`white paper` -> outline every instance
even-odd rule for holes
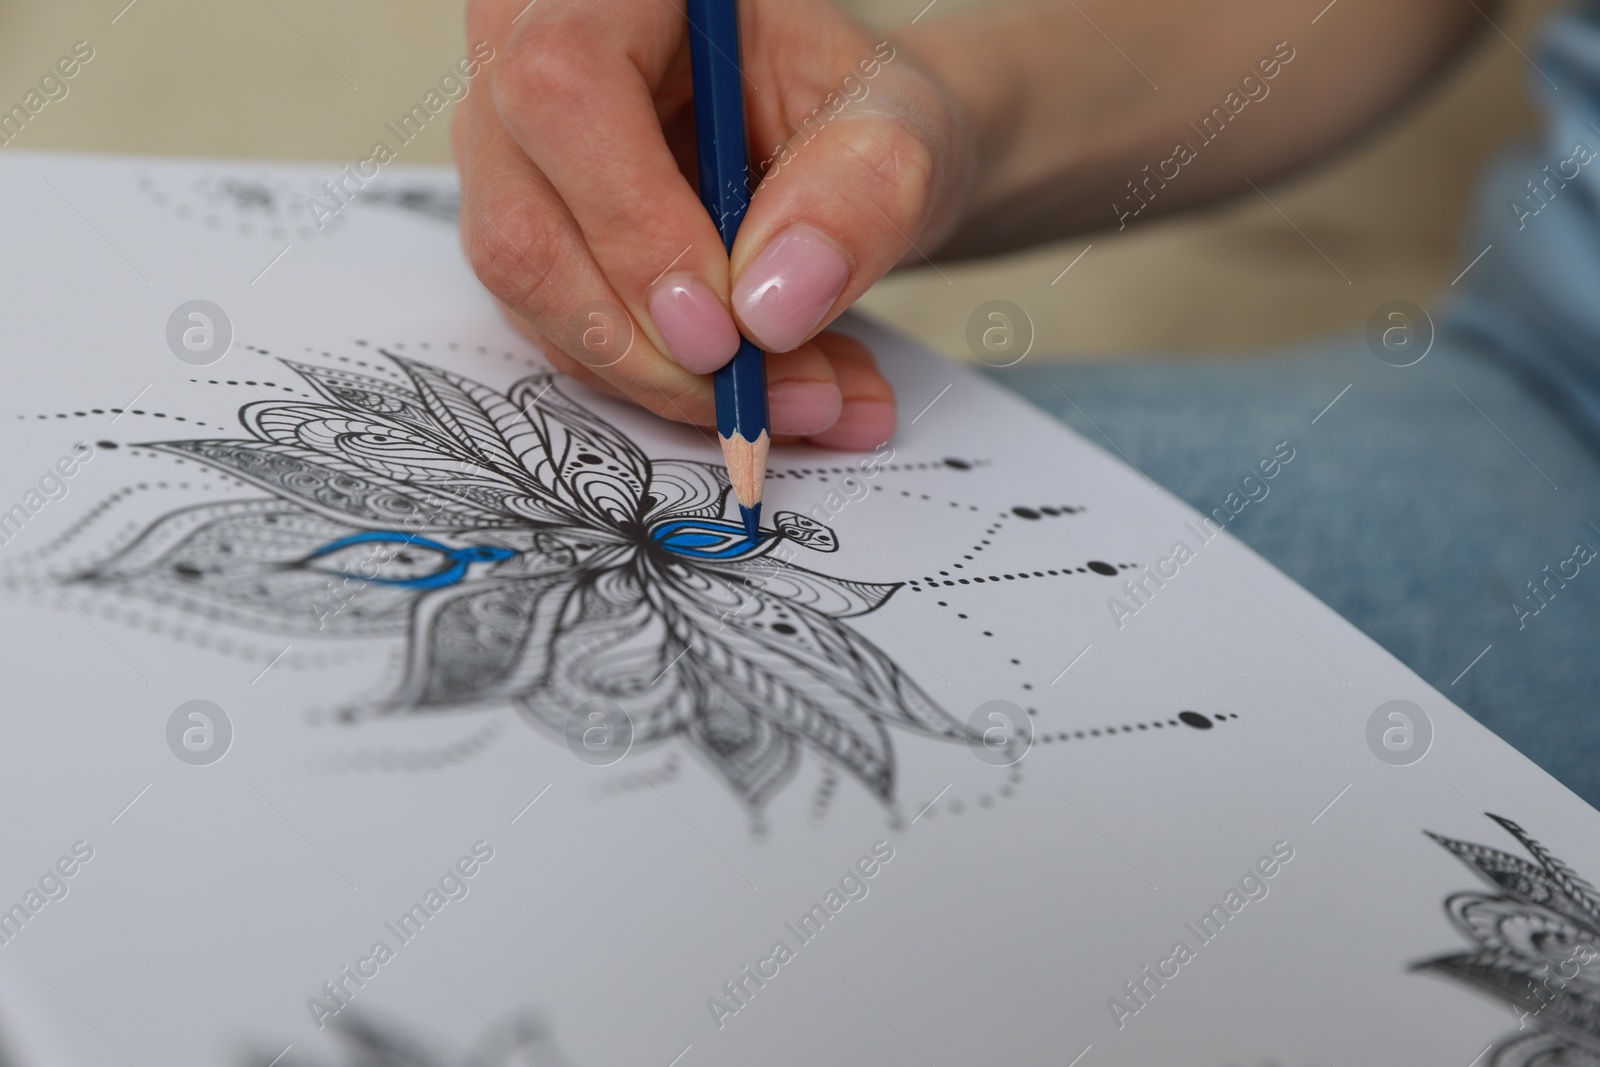
[[[398,170],[319,231],[305,208],[332,170],[8,154],[0,165],[5,369],[0,519],[19,506],[0,551],[3,588],[0,904],[24,906],[0,948],[0,1014],[20,1063],[109,1064],[644,1064],[1466,1064],[1520,1027],[1509,1005],[1410,966],[1473,948],[1442,907],[1453,893],[1490,890],[1423,830],[1533,858],[1483,812],[1509,817],[1581,875],[1600,872],[1594,812],[1286,578],[1134,471],[989,383],[867,323],[854,323],[894,380],[908,422],[879,454],[777,451],[765,511],[803,516],[770,551],[823,578],[747,568],[747,601],[715,606],[731,572],[691,559],[675,578],[628,578],[671,507],[640,529],[598,518],[589,542],[470,461],[436,483],[461,526],[417,540],[334,545],[351,532],[415,532],[387,496],[307,474],[334,453],[397,478],[394,433],[510,449],[537,468],[529,427],[540,417],[562,434],[589,412],[647,455],[657,488],[705,483],[719,456],[702,432],[657,421],[565,381],[547,387],[539,354],[505,327],[459,256],[448,173]],[[551,718],[582,695],[615,699],[639,735],[620,763],[600,768],[578,759]],[[168,348],[168,317],[196,298],[224,309],[234,339],[219,363],[191,366]],[[1033,745],[1015,767],[986,764],[966,739],[1003,720],[967,719],[990,700],[1032,710]],[[450,389],[422,397],[430,366],[484,387],[502,432],[440,428]],[[222,708],[232,732],[223,758],[205,766],[178,758],[218,743],[218,722],[172,716],[196,699]],[[741,686],[761,672],[808,680],[786,700]],[[327,445],[284,460],[263,437],[292,431]],[[1570,914],[1551,967],[1596,938]],[[1423,758],[1400,766],[1376,756],[1389,728],[1400,757],[1429,732]],[[396,1049],[361,1059],[347,1042],[358,1024]],[[1369,747],[1369,719],[1397,699],[1426,718],[1382,719]],[[1490,900],[1509,928],[1549,910]],[[341,579],[388,544],[374,582]],[[1294,440],[1260,445],[1292,477]],[[570,463],[543,483],[558,499],[578,479]],[[393,924],[417,903],[427,920],[408,938]],[[516,636],[535,619],[556,660]],[[809,940],[794,929],[816,904],[827,919]],[[1209,940],[1195,926],[1216,904],[1227,920]],[[1521,1018],[1524,1034],[1541,1034],[1554,1009]],[[364,395],[365,414],[313,386]],[[611,493],[636,515],[643,488]]]

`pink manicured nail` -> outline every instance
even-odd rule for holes
[[[813,332],[845,287],[850,268],[841,254],[828,239],[809,227],[793,226],[775,237],[743,272],[733,289],[733,301],[743,323],[766,351],[783,352],[793,350]]]
[[[727,363],[738,349],[740,338],[731,315],[712,290],[693,275],[673,274],[657,282],[648,299],[649,312],[673,359],[690,372],[699,374],[710,373]]]
[[[843,403],[840,389],[834,383],[788,379],[770,383],[768,392],[770,430],[773,434],[803,436],[817,434],[831,426],[838,420]]]
[[[854,400],[844,404],[838,420],[827,430],[809,435],[810,443],[824,447],[850,451],[868,451],[886,442],[893,434],[896,424],[896,411],[894,403],[878,400]]]

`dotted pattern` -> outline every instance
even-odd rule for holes
[[[320,225],[313,225],[304,201],[313,195],[326,201],[326,190],[308,180],[299,182],[258,172],[254,175],[238,173],[218,175],[207,173],[192,181],[186,190],[164,185],[148,172],[137,176],[137,188],[154,205],[185,221],[197,221],[212,231],[229,227],[245,238],[264,237],[280,242],[294,238],[304,240],[332,236],[346,221],[341,211],[321,218]]]
[[[1112,564],[1097,560],[1092,560],[1081,566],[1070,565],[1055,569],[1011,572],[984,576],[950,576],[949,570],[940,570],[941,579],[931,576],[910,580],[905,584],[914,591],[927,591],[939,587],[964,586],[1048,577],[1067,577],[1091,573],[1109,577],[1121,571],[1138,567],[1137,563],[1124,563]],[[948,606],[947,602],[940,601],[939,606]],[[952,567],[960,568],[963,564],[953,564]]]
[[[965,504],[959,501],[947,501],[947,506],[954,508],[961,508],[965,507],[969,512],[977,512],[980,510],[978,506]],[[929,493],[915,494],[909,491],[902,491],[900,495],[904,498],[916,498],[925,501],[933,501]],[[881,490],[880,486],[874,486],[874,490]]]
[[[201,420],[144,409],[132,409],[126,410],[120,407],[95,408],[50,414],[35,414],[30,416],[36,420],[80,418],[109,415],[115,417],[125,414],[137,416],[145,416],[201,426],[210,425]],[[30,414],[15,414],[15,419],[20,420],[29,419]]]
[[[321,355],[341,362],[350,363],[403,380],[405,376],[387,364],[371,365],[358,359],[336,355],[323,351]],[[548,364],[527,354],[502,350],[500,354],[505,361],[519,363],[531,370],[550,370]],[[409,355],[407,344],[397,342],[376,347],[377,351],[386,356]],[[439,347],[444,351],[459,352],[464,350],[458,343],[448,342]],[[421,342],[414,345],[417,350],[424,353],[431,352],[435,346],[430,342]],[[488,347],[479,345],[473,349],[477,354],[486,356],[492,354]],[[354,343],[362,347],[368,347],[372,344],[366,339],[356,339]]]
[[[1020,505],[1012,508],[1010,514],[1002,513],[1002,520],[1007,519],[1013,516],[1030,521],[1037,521],[1043,518],[1054,518],[1078,514],[1088,509],[1080,505],[1041,505],[1036,508]]]
[[[971,551],[962,557],[968,561],[975,561],[975,553],[979,553],[992,546],[992,538],[998,534],[1013,517],[1036,521],[1043,517],[1053,518],[1081,514],[1088,509],[1081,505],[1044,505],[1037,508],[1019,505],[1006,512],[1002,512],[992,525],[985,529],[979,543],[972,546]],[[951,565],[955,569],[964,569],[964,564],[956,563]]]
[[[272,381],[238,380],[223,380],[190,378],[191,383],[219,386],[240,386],[277,388],[290,393],[302,393],[292,386],[280,385]]]
[[[968,470],[990,466],[992,461],[985,459],[974,459],[948,458],[940,462],[898,463],[881,464],[876,467],[876,473],[939,470]],[[768,477],[776,479],[802,479],[816,477],[825,480],[834,475],[862,475],[866,473],[856,466],[768,469]]]
[[[387,360],[373,361],[307,346],[302,350],[305,355],[360,368],[365,372],[409,384],[409,378]],[[402,342],[376,344],[369,339],[356,338],[353,343],[358,347],[371,349],[382,355],[424,359],[429,357],[413,355],[411,348],[420,353],[430,353],[437,349],[448,352],[460,352],[469,350],[454,342],[436,345],[431,342],[420,342],[412,345]],[[527,354],[503,350],[499,353],[504,362],[518,362],[530,370],[548,370],[548,364]],[[271,349],[240,342],[237,347],[264,357],[273,357]],[[488,356],[494,354],[489,347],[480,345],[470,347],[478,355]],[[278,386],[290,391],[295,391],[291,386]],[[252,384],[247,382],[225,384]],[[273,385],[262,381],[262,385]]]
[[[840,780],[832,764],[822,763],[822,779],[818,786],[812,802],[810,814],[813,825],[819,825],[825,821]]]
[[[89,615],[250,663],[259,668],[271,663],[284,650],[282,645],[266,647],[220,635],[213,627],[189,625],[173,620],[187,617],[162,612],[143,605],[132,607],[123,602],[100,601],[92,596],[81,596],[69,603],[40,579],[31,582],[17,576],[0,576],[0,587],[28,595],[30,607]],[[375,653],[371,648],[330,648],[305,653],[292,651],[278,659],[271,669],[319,670],[339,667],[368,658]]]
[[[1043,744],[1110,737],[1142,731],[1155,730],[1184,726],[1201,731],[1211,730],[1215,725],[1238,719],[1237,713],[1216,713],[1209,716],[1196,711],[1186,710],[1179,713],[1175,718],[1115,726],[1036,734],[1036,741]]]
[[[1132,562],[1110,563],[1096,559],[1049,569],[1005,570],[989,574],[973,574],[981,553],[992,550],[1003,532],[1017,525],[1056,521],[1085,514],[1084,504],[1017,504],[992,516],[967,553],[944,569],[904,583],[917,593],[1033,579],[1094,575],[1110,577],[1139,566]],[[148,604],[130,607],[123,602],[100,603],[90,595],[78,607],[87,614],[122,623],[261,666],[270,662],[284,649],[281,640],[265,647],[220,636],[230,630],[192,621],[192,612],[153,614]],[[503,735],[504,720],[499,720],[446,746],[414,749],[367,749],[332,753],[313,764],[316,773],[419,772],[455,766],[479,755]],[[384,357],[428,358],[436,346],[428,342],[379,344],[355,338],[355,346],[372,352],[346,355],[305,347],[307,361],[327,365],[342,364],[406,384],[409,378]],[[1239,716],[1185,711],[1172,718],[1085,729],[1035,731],[1036,744],[1050,745],[1185,727],[1206,732]],[[1003,769],[1004,779],[990,789],[964,797],[947,795],[895,813],[897,822],[992,808],[1002,800],[1015,796],[1024,779],[1022,764]],[[657,766],[624,772],[590,787],[594,794],[613,798],[677,780],[684,762],[684,753],[671,750]],[[277,662],[277,668],[302,669],[333,667],[385,651],[381,648],[357,646],[292,649]],[[93,509],[51,545],[51,552],[79,541],[89,527],[104,526],[118,504],[139,492],[173,487],[164,481],[128,485]],[[881,464],[872,473],[951,475],[992,466],[990,459],[951,457],[942,460]],[[822,762],[810,806],[813,825],[825,822],[843,780],[834,765]],[[768,472],[773,479],[835,481],[842,476],[865,477],[858,465],[779,468]],[[269,378],[195,379],[188,382],[219,388],[269,389],[305,396],[314,395],[301,385],[279,383]],[[74,608],[36,578],[19,582],[14,576],[0,581],[64,612]],[[962,500],[900,488],[900,498],[976,515],[987,509]],[[83,411],[16,415],[17,419],[62,419],[125,414],[120,408],[94,408]],[[205,491],[248,485],[237,478],[202,466]],[[186,459],[128,445],[123,454],[183,466]],[[146,409],[130,409],[126,415],[207,426],[203,421]],[[502,360],[538,371],[547,367],[523,352],[498,351]],[[1020,658],[1008,658],[1017,683],[1024,692],[1035,689]],[[142,524],[129,521],[116,535],[119,542],[138,535]],[[327,713],[334,721],[355,721],[355,708]],[[275,360],[268,348],[240,343],[241,350]],[[462,346],[451,342],[437,347],[447,352],[463,352]],[[1044,717],[1036,706],[1025,709],[1034,723]],[[478,357],[495,355],[487,346],[475,346]],[[870,485],[873,492],[887,491],[881,482]],[[116,442],[102,441],[99,447],[116,449]],[[192,489],[188,481],[175,483],[180,490]],[[765,827],[758,821],[751,829],[759,835]],[[940,599],[937,606],[951,608],[951,600]]]
[[[1110,737],[1186,726],[1201,732],[1212,730],[1215,725],[1239,719],[1237,713],[1217,713],[1209,715],[1186,709],[1170,719],[1105,727],[1037,734],[1036,743],[1045,744]],[[930,805],[931,797],[912,810],[920,812],[912,821],[931,818],[943,811],[950,816],[959,816],[974,806],[979,809],[990,809],[999,801],[1014,796],[1024,777],[1022,772],[1025,761],[1019,761],[1008,773],[1006,782],[992,792],[981,792],[969,803],[961,797],[939,797],[940,803]],[[1028,714],[1036,714],[1035,709],[1029,708]]]
[[[980,809],[990,809],[1000,800],[1010,799],[1015,796],[1023,780],[1023,760],[1010,768],[1005,781],[992,792],[981,792],[969,802]],[[914,808],[913,822],[934,817],[942,810],[952,816],[958,816],[969,810],[969,803],[965,798],[946,796],[942,798],[938,797],[928,798]],[[941,803],[933,803],[936,799]]]
[[[23,552],[7,560],[5,566],[6,576],[0,584],[11,590],[27,588],[42,589],[48,588],[42,577],[28,572],[70,547],[92,528],[103,525],[119,505],[140,493],[173,489],[188,491],[196,488],[204,492],[214,492],[217,487],[207,480],[199,483],[158,481],[127,485],[103,499],[50,542]],[[104,543],[94,545],[87,556],[58,566],[73,572],[119,552],[143,532],[147,524],[144,520],[127,520],[118,530],[105,536]],[[118,447],[114,442],[99,441],[96,448],[112,450]]]
[[[120,502],[136,493],[151,489],[151,483],[140,483],[130,486],[126,486],[102,500],[70,526],[51,543],[30,554],[28,558],[35,559],[54,554],[69,544]],[[153,486],[158,489],[169,489],[172,483],[161,481]],[[96,447],[115,449],[116,445],[110,442],[99,442]],[[176,486],[181,490],[190,490],[190,482],[179,482]]]

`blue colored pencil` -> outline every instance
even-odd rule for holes
[[[730,253],[750,200],[737,0],[688,0],[691,60],[697,130],[700,195]],[[753,542],[759,538],[760,509],[770,440],[764,352],[744,338],[734,358],[713,374],[718,435],[748,539]]]

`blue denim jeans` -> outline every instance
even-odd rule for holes
[[[1288,439],[1296,450],[1294,466],[1272,484],[1270,498],[1245,509],[1228,529],[1358,627],[1454,701],[1593,805],[1600,806],[1600,562],[1600,457],[1528,380],[1462,335],[1445,333],[1419,363],[1403,368],[1380,362],[1361,339],[1329,344],[1268,360],[1168,360],[1081,364],[1025,363],[990,375],[1202,510],[1212,508],[1274,443]]]

